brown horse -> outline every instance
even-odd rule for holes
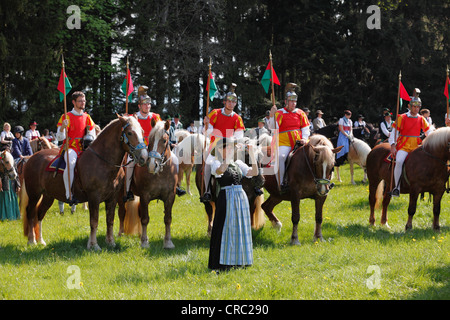
[[[33,154],[43,149],[59,148],[55,144],[51,143],[47,138],[43,137],[37,137],[37,138],[30,141],[30,145],[32,149],[33,153]]]
[[[90,235],[87,247],[100,250],[97,241],[97,233],[99,209],[99,203],[105,202],[107,217],[107,231],[106,240],[109,245],[114,245],[113,229],[114,215],[119,182],[124,175],[121,165],[125,152],[132,154],[136,161],[142,164],[147,160],[148,154],[143,141],[142,129],[135,117],[119,117],[113,120],[101,133],[88,149],[81,154],[76,164],[75,175],[73,182],[73,194],[81,202],[89,201],[90,221]],[[24,169],[24,181],[22,186],[20,206],[24,225],[24,233],[28,238],[28,244],[35,244],[37,234],[40,243],[45,244],[42,235],[42,220],[55,199],[66,202],[65,189],[62,175],[46,170],[49,164],[58,154],[58,149],[46,149],[35,154],[29,159]]]
[[[123,202],[119,200],[120,235],[124,232],[129,234],[141,232],[141,246],[146,249],[149,246],[147,233],[147,226],[149,222],[149,215],[148,208],[150,200],[161,199],[164,203],[164,217],[165,229],[164,248],[169,249],[175,248],[171,238],[172,207],[174,203],[178,178],[176,166],[172,161],[170,148],[168,144],[169,140],[169,136],[168,131],[170,127],[170,120],[166,121],[159,121],[154,125],[149,137],[149,147],[153,148],[149,153],[149,160],[151,157],[153,161],[149,161],[147,166],[135,166],[131,189],[135,196],[134,201],[128,202],[126,206],[126,211]]]
[[[403,174],[400,182],[402,194],[409,194],[408,220],[404,230],[411,229],[413,217],[416,211],[417,199],[420,193],[428,192],[433,195],[433,228],[436,232],[440,230],[439,221],[441,199],[446,189],[445,185],[449,178],[449,173],[446,161],[450,160],[450,128],[446,127],[430,133],[428,137],[424,140],[423,145],[410,153],[404,164]],[[390,147],[388,143],[382,143],[374,148],[369,154],[367,158],[367,165],[369,184],[369,196],[370,212],[369,223],[374,226],[375,222],[374,212],[377,206],[383,196],[382,206],[381,225],[387,225],[387,208],[390,202],[390,195],[387,193],[390,191],[391,171],[391,164],[384,160],[390,155]]]
[[[343,147],[334,148],[330,141],[325,136],[319,135],[312,135],[308,144],[298,148],[293,154],[286,172],[288,178],[289,190],[286,194],[280,194],[277,181],[275,175],[265,175],[265,182],[264,186],[270,194],[269,198],[263,203],[262,207],[274,227],[280,229],[282,225],[281,223],[272,211],[275,206],[284,200],[291,202],[292,217],[293,229],[291,237],[291,244],[300,245],[298,238],[298,225],[300,217],[300,212],[299,208],[301,199],[308,198],[314,199],[316,212],[314,217],[316,222],[314,235],[315,239],[323,239],[321,230],[322,218],[322,210],[329,191],[333,186],[330,181],[333,167],[335,162],[335,154]]]

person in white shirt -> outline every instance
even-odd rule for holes
[[[5,122],[3,128],[3,130],[0,135],[0,151],[2,151],[8,148],[11,149],[12,141],[14,138],[14,136],[12,132],[11,131],[11,125],[7,122]]]
[[[389,137],[392,130],[392,113],[391,113],[388,111],[384,111],[383,116],[383,120],[384,121],[380,122],[380,136],[381,142],[386,142]]]
[[[322,128],[326,126],[326,124],[323,118],[322,117],[324,113],[320,110],[317,110],[316,113],[316,117],[313,121],[312,123],[313,125],[313,131],[316,132],[317,130]]]
[[[29,125],[30,128],[27,132],[26,130],[25,137],[30,141],[36,139],[41,136],[39,131],[36,129],[38,124],[37,123],[36,121],[31,121]]]

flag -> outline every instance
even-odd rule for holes
[[[278,78],[273,68],[273,78],[272,80],[271,73],[271,63],[270,60],[261,80],[261,83],[266,93],[268,93],[268,90],[270,85],[271,79],[274,84],[280,85],[279,79]]]
[[[447,75],[446,82],[444,90],[444,94],[449,101],[450,101],[449,92],[450,81],[448,76]]]
[[[209,71],[209,80],[207,84],[207,93],[209,90],[209,97],[211,101],[214,99],[215,94],[217,90],[217,88],[212,75],[211,71]]]
[[[132,100],[132,92],[134,91],[134,87],[132,82],[130,70],[128,68],[127,73],[127,77],[125,78],[123,83],[121,87],[122,92],[127,96],[129,100],[127,101],[131,102]],[[127,90],[127,81],[128,83],[128,92],[126,92]]]
[[[403,100],[410,101],[411,99],[409,95],[403,85],[401,81],[400,82],[400,88],[399,86],[400,93],[400,106],[401,108],[403,104]]]
[[[59,94],[60,98],[60,102],[62,102],[64,100],[64,96],[68,94],[72,88],[72,87],[65,73],[64,69],[62,69],[57,89],[61,92]],[[65,93],[64,90],[64,82],[65,84]]]

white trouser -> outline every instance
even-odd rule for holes
[[[396,162],[394,170],[394,179],[395,185],[398,190],[400,190],[400,178],[402,173],[403,165],[404,162],[409,153],[403,150],[399,150],[396,155]]]
[[[71,195],[71,189],[73,184],[74,178],[74,171],[77,159],[77,153],[73,149],[69,148],[67,152],[64,153],[64,159],[66,163],[66,167],[63,174],[64,186],[65,186],[66,196],[67,199],[70,199]],[[69,183],[69,172],[70,174],[70,186]],[[68,169],[69,166],[69,171]]]
[[[205,162],[204,171],[204,178],[205,188],[205,192],[209,190],[208,185],[210,181],[211,175],[211,165],[215,159],[215,158],[213,155],[209,154]]]
[[[134,171],[135,163],[131,155],[129,153],[128,155],[127,162],[129,162],[129,164],[125,167],[126,177],[126,188],[127,192],[130,191],[131,182],[132,180]],[[178,159],[175,154],[171,151],[171,158],[172,162],[176,167],[176,174],[178,174],[179,168],[179,163]]]
[[[279,177],[278,179],[278,174],[276,174],[276,178],[280,186],[283,181],[283,179],[285,172],[286,160],[291,150],[292,150],[290,146],[279,146],[278,153],[278,159],[279,173]],[[281,181],[278,180],[280,177]]]

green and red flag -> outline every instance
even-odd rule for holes
[[[127,77],[125,78],[123,83],[121,87],[122,92],[125,94],[128,99],[129,102],[133,101],[132,100],[132,93],[134,90],[133,82],[132,82],[130,70],[128,68],[127,73]],[[128,84],[128,91],[127,88],[127,82]]]
[[[449,92],[450,82],[449,77],[447,74],[446,82],[444,90],[444,94],[446,97],[448,101],[450,101]]]
[[[261,80],[261,83],[266,93],[268,93],[269,88],[271,80],[274,84],[280,85],[279,79],[278,78],[273,68],[271,68],[271,62],[269,61],[265,71]],[[273,80],[272,77],[272,69],[273,71]]]
[[[62,71],[61,69],[61,74],[59,80],[58,86],[57,88],[60,93],[59,94],[60,98],[60,102],[62,102],[64,100],[64,96],[68,94],[72,88],[72,87],[66,74],[63,67]]]
[[[215,84],[213,76],[211,71],[209,71],[209,75],[207,84],[207,88],[206,89],[208,93],[209,91],[209,97],[211,101],[214,99],[215,94],[217,90],[216,84]]]

